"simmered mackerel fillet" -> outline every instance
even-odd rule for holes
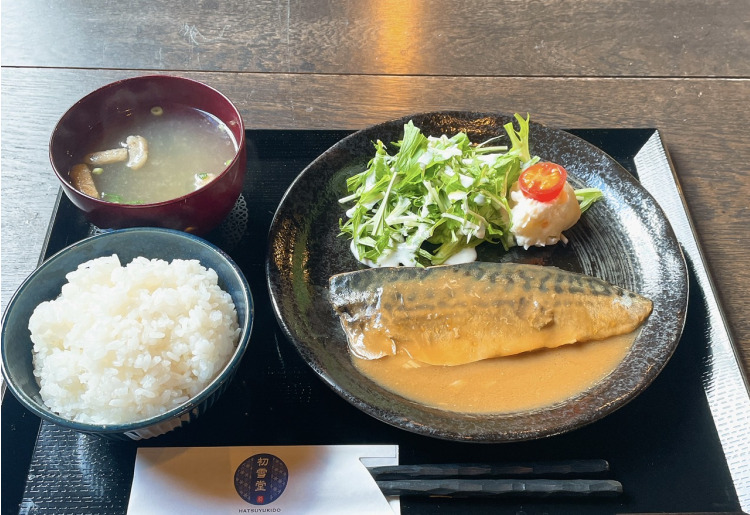
[[[414,359],[433,365],[457,365],[489,358],[512,355],[543,348],[601,339],[634,331],[651,313],[652,303],[649,299],[594,277],[564,271],[555,267],[505,263],[474,262],[466,264],[429,267],[374,268],[336,275],[330,278],[330,299],[348,339],[350,351],[359,358],[374,359],[404,351]]]

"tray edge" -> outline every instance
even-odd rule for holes
[[[745,511],[750,511],[750,462],[747,458],[747,430],[750,426],[750,389],[747,378],[740,364],[738,353],[712,278],[709,272],[674,166],[658,130],[656,130],[643,147],[636,153],[634,161],[641,184],[652,194],[664,211],[676,234],[688,264],[693,270],[706,305],[710,330],[706,334],[710,353],[705,364],[706,370],[703,375],[703,386],[741,507]]]

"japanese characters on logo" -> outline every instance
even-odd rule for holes
[[[234,478],[235,489],[242,499],[253,505],[265,505],[271,503],[280,497],[287,485],[289,475],[287,466],[281,459],[271,454],[262,453],[254,455],[245,460],[236,470]]]

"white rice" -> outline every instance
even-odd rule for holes
[[[34,372],[45,404],[61,416],[80,422],[100,424],[118,424],[132,422],[160,414],[182,403],[199,393],[224,367],[235,350],[240,332],[235,308],[230,295],[219,288],[216,271],[202,267],[197,260],[175,260],[170,263],[139,257],[123,267],[117,254],[88,261],[66,276],[68,282],[57,299],[41,303],[35,310],[29,321],[33,351]]]

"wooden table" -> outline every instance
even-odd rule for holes
[[[747,220],[750,191],[750,109],[750,3],[744,0],[635,2],[593,1],[351,2],[342,0],[189,2],[137,0],[130,2],[86,2],[79,0],[30,0],[2,3],[2,307],[37,263],[58,187],[48,162],[47,145],[53,126],[66,109],[86,93],[113,80],[146,73],[170,73],[198,79],[219,89],[237,104],[249,129],[354,129],[415,112],[448,109],[531,113],[535,121],[558,127],[599,128],[658,127],[672,158],[746,371],[750,371],[750,311],[746,310],[750,270],[744,244],[750,237]]]

